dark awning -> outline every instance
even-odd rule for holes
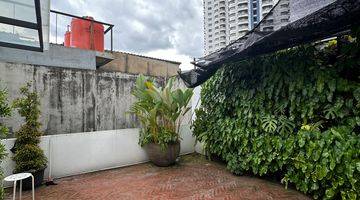
[[[184,81],[187,87],[195,87],[202,84],[212,76],[224,63],[243,60],[252,57],[277,51],[283,49],[292,47],[343,34],[347,32],[353,26],[359,25],[360,21],[360,0],[340,0],[332,1],[321,0],[317,1],[301,0],[280,0],[256,27],[243,37],[232,43],[220,50],[197,60],[193,64],[197,67],[189,71],[180,72],[179,75]],[[277,23],[276,18],[281,10],[281,5],[285,2],[290,2],[289,12],[291,16],[289,21],[284,23],[281,22]],[[273,25],[278,28],[271,32],[265,30],[269,22],[271,17]]]

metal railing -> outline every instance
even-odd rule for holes
[[[59,34],[58,31],[58,15],[64,16],[68,18],[76,18],[92,22],[101,24],[107,27],[104,31],[104,40],[107,33],[110,32],[110,51],[113,52],[113,29],[114,25],[112,24],[107,23],[95,20],[82,17],[66,13],[54,10],[50,10],[50,13],[53,13],[55,16],[55,42],[53,41],[50,42],[54,43],[59,44],[58,41]],[[66,26],[59,26],[62,27],[66,32]],[[65,34],[63,34],[59,36],[63,36]],[[60,44],[62,44],[61,41]],[[69,25],[69,22],[68,23]],[[104,42],[105,44],[105,41]]]

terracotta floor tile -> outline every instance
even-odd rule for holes
[[[166,168],[160,168],[148,163],[110,170],[69,177],[56,180],[59,185],[51,186],[43,186],[36,189],[36,200],[129,200],[146,199],[163,200],[174,199],[195,200],[220,199],[224,200],[239,199],[264,200],[269,199],[292,199],[297,200],[309,198],[304,195],[291,189],[286,190],[283,185],[277,184],[256,178],[244,176],[236,176],[230,173],[223,165],[206,160],[201,156],[197,154],[194,154],[181,157],[181,161],[177,165]],[[28,190],[24,195],[24,200],[31,200],[31,194]],[[6,199],[11,199],[10,190],[7,190],[8,194]]]

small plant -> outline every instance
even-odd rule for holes
[[[8,97],[7,90],[3,88],[0,88],[0,118],[9,117],[11,114],[11,108],[8,102],[7,95]],[[5,146],[4,144],[0,143],[0,164],[7,155],[6,151]],[[8,128],[0,122],[0,137],[3,138],[7,135],[8,131]],[[4,199],[4,193],[3,186],[1,183],[0,188],[0,199]],[[3,172],[1,168],[0,173],[0,179],[4,178],[3,177]]]
[[[25,118],[25,122],[16,133],[16,140],[14,148],[15,152],[13,159],[16,163],[14,173],[25,172],[35,172],[46,168],[47,164],[47,160],[42,149],[39,146],[40,140],[40,136],[42,136],[42,133],[40,129],[41,125],[39,122],[40,110],[39,108],[40,104],[38,93],[30,91],[31,84],[29,83],[25,86],[20,89],[20,93],[24,96],[21,98],[19,98],[14,101],[14,107],[17,108],[20,115]]]
[[[132,93],[137,98],[137,102],[132,105],[130,112],[137,116],[142,126],[139,144],[142,146],[149,143],[155,143],[160,145],[163,147],[170,143],[175,143],[179,141],[179,134],[180,120],[178,120],[180,116],[184,116],[190,109],[188,105],[193,93],[191,89],[182,90],[180,89],[172,89],[174,78],[170,79],[164,88],[158,87],[155,82],[141,75],[140,75],[136,82],[135,88]]]

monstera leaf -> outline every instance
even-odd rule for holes
[[[262,125],[261,125],[263,129],[267,132],[274,132],[277,128],[277,124],[278,122],[273,115],[269,115],[267,116],[262,118]]]
[[[289,133],[289,134],[293,132],[295,127],[295,124],[287,118],[284,116],[280,116],[278,122],[279,120],[279,126],[277,127],[277,131],[281,134]]]

